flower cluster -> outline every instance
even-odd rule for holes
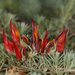
[[[10,26],[12,38],[12,42],[9,41],[5,33],[5,27],[3,30],[3,34],[4,44],[7,52],[11,54],[14,53],[15,53],[18,60],[18,61],[22,61],[22,51],[24,55],[27,59],[27,57],[30,58],[39,53],[46,54],[47,56],[49,52],[54,51],[54,52],[59,51],[57,52],[62,53],[63,52],[66,40],[66,38],[69,32],[69,27],[67,33],[66,30],[63,30],[63,31],[57,38],[52,41],[49,41],[48,35],[49,33],[48,32],[48,28],[45,34],[44,39],[40,38],[39,35],[38,29],[36,24],[34,22],[32,18],[32,38],[30,42],[29,43],[29,39],[27,37],[21,36],[20,35],[19,31],[17,29],[15,24],[13,22],[13,28],[12,26],[11,19],[10,22]]]

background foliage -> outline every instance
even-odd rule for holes
[[[40,37],[42,37],[43,38],[45,34],[45,32],[47,29],[48,27],[49,29],[49,35],[48,37],[52,40],[56,38],[56,36],[60,34],[64,28],[67,29],[69,28],[67,27],[70,27],[70,31],[69,34],[68,39],[65,46],[65,50],[70,50],[68,49],[72,50],[71,49],[75,50],[75,38],[74,40],[75,36],[75,7],[74,9],[75,5],[75,0],[56,0],[58,1],[54,0],[29,0],[31,1],[27,0],[0,0],[0,44],[1,48],[0,47],[0,54],[1,52],[1,50],[5,49],[4,48],[3,43],[3,36],[2,34],[4,33],[2,33],[4,26],[6,30],[5,30],[8,35],[7,35],[10,40],[11,40],[10,35],[10,20],[12,19],[13,22],[15,22],[18,29],[20,33],[20,35],[24,35],[30,37],[32,33],[31,32],[31,19],[34,18],[34,20],[38,26],[39,30]],[[1,57],[2,57],[1,54],[0,55],[0,57],[1,60],[0,61],[2,60],[5,60],[3,59],[1,59]]]

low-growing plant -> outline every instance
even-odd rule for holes
[[[41,38],[39,35],[39,33],[36,23],[33,22],[33,18],[32,21],[32,37],[30,38],[26,36],[20,36],[20,34],[16,27],[15,23],[13,23],[13,28],[12,25],[12,20],[10,20],[10,26],[11,32],[12,38],[11,36],[12,42],[10,41],[9,40],[6,35],[5,32],[5,28],[3,29],[3,33],[4,45],[7,52],[6,51],[5,58],[8,58],[8,62],[9,60],[8,64],[17,68],[20,69],[21,72],[25,72],[30,75],[42,75],[42,74],[46,75],[50,74],[53,75],[57,75],[55,74],[60,75],[73,73],[75,72],[74,68],[75,68],[74,62],[75,64],[75,53],[72,51],[64,51],[65,44],[67,35],[68,35],[69,31],[70,28],[69,27],[67,31],[65,30],[63,30],[63,32],[61,34],[51,41],[48,37],[49,31],[48,33],[48,28],[45,34],[44,38]],[[6,73],[7,75],[7,70]],[[16,59],[15,57],[16,55]]]

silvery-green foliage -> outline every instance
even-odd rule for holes
[[[70,69],[75,68],[75,64],[74,66],[75,62],[75,53],[72,52],[74,51],[70,51],[68,52],[63,52],[65,53],[64,56],[64,62],[63,60],[64,64],[64,68],[66,68]]]
[[[0,64],[2,60],[2,63],[0,67],[1,70],[3,67],[9,68],[8,67],[13,65],[13,67],[16,63],[16,68],[18,65],[19,70],[21,67],[22,71],[26,72],[30,72],[28,74],[42,75],[42,74],[46,75],[50,73],[54,75],[54,74],[61,75],[65,74],[74,73],[75,71],[75,53],[71,50],[64,51],[62,54],[58,53],[59,52],[52,53],[52,55],[44,56],[46,55],[43,56],[40,54],[35,55],[33,58],[30,58],[26,61],[19,62],[17,61],[16,57],[17,56],[13,54],[13,55],[10,54],[6,52],[6,51],[3,44],[0,44],[0,58],[3,57],[3,59],[0,59]],[[6,61],[8,61],[8,64],[5,64]],[[25,64],[27,61],[27,64],[28,66],[25,65]],[[20,64],[23,63],[23,65]],[[8,60],[3,60],[6,59]]]
[[[28,62],[28,63],[30,67],[28,67],[32,69],[31,70],[30,72],[35,72],[33,71],[38,72],[41,74],[39,75],[44,74],[45,74],[45,75],[49,73],[56,74],[60,75],[67,74],[74,72],[75,72],[74,70],[75,68],[75,64],[74,66],[75,62],[75,53],[72,51],[65,51],[61,54],[57,52],[56,53],[52,53],[52,55],[49,55],[46,57],[39,55],[38,55],[34,57],[29,59]],[[35,66],[34,64],[35,62]],[[46,69],[46,67],[47,67],[47,68]],[[37,74],[36,73],[36,75],[37,75]]]
[[[10,22],[11,18],[13,22],[14,21],[17,19],[17,18],[15,14],[8,13],[7,11],[2,11],[4,10],[0,9],[0,19],[1,23],[0,24],[2,24],[5,28],[9,26]]]

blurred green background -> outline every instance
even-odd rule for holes
[[[12,19],[12,21],[16,23],[18,29],[21,35],[25,35],[29,37],[31,37],[31,19],[33,18],[37,25],[39,30],[40,37],[42,37],[43,38],[45,34],[45,32],[47,29],[48,27],[49,29],[49,35],[48,37],[52,40],[54,39],[62,32],[64,28],[67,29],[69,28],[67,27],[70,27],[70,31],[68,37],[67,36],[67,41],[65,47],[65,49],[75,50],[75,0],[0,0],[0,45],[3,45],[3,37],[2,33],[3,34],[2,32],[4,27],[5,27],[5,30],[8,35],[7,35],[9,39],[10,37],[9,38],[10,34],[10,19]]]

